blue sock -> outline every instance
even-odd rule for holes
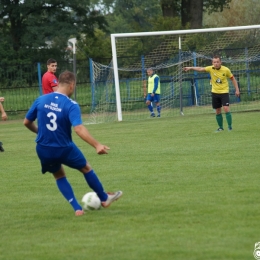
[[[153,108],[151,104],[147,106],[149,107],[148,108],[151,113],[153,113]]]
[[[98,178],[93,169],[90,172],[83,174],[90,188],[94,190],[95,191],[102,202],[107,200],[108,195],[105,193],[102,185]]]
[[[59,178],[61,179],[56,180],[56,183],[60,191],[65,198],[71,205],[75,211],[78,210],[82,210],[82,208],[77,201],[74,195],[73,189],[72,188],[66,177]]]
[[[159,106],[157,106],[157,111],[159,115],[161,111],[161,107]]]

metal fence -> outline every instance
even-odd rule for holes
[[[34,100],[41,94],[41,78],[47,69],[46,64],[39,63],[31,64],[22,64],[6,65],[2,63],[0,67],[0,96],[5,97],[4,107],[10,119],[11,118],[23,117],[26,112],[29,108]],[[76,99],[82,108],[83,112],[88,112],[91,100],[89,73],[89,60],[79,60],[77,63],[76,73],[77,71],[77,78]],[[57,75],[59,75],[62,71],[67,70],[73,71],[73,62],[58,62]]]
[[[42,75],[46,72],[46,64],[34,63],[36,64],[17,64],[6,66],[5,64],[1,64],[0,69],[0,95],[5,97],[4,107],[10,119],[23,118],[26,113],[33,102],[41,93],[41,86],[40,84]],[[93,90],[90,78],[89,60],[79,60],[77,63],[77,81],[76,94],[74,97],[79,104],[83,113],[90,113],[93,105]],[[260,86],[260,65],[257,63],[251,68],[247,70],[235,70],[233,71],[241,87],[241,101],[253,101],[259,99],[258,90]],[[186,100],[185,103],[187,106],[191,106],[195,104],[194,85],[195,85],[193,76],[187,80],[187,91],[183,95]],[[58,62],[57,76],[63,71],[68,70],[73,71],[73,62]],[[197,78],[200,82],[200,95],[206,94],[205,93],[203,85],[204,80],[203,75],[200,75],[201,78]],[[105,78],[103,82],[98,82],[104,86],[105,86]],[[126,80],[131,81],[136,79],[130,78]],[[207,88],[208,86],[208,79],[206,79]],[[163,75],[161,75],[161,79],[163,80]],[[121,79],[122,84],[124,79]]]

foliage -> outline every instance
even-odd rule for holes
[[[260,20],[259,16],[260,8],[259,1],[257,0],[251,0],[247,1],[239,0],[235,0],[237,1],[232,1],[229,5],[229,9],[224,9],[221,16],[217,13],[207,14],[204,15],[204,19],[203,24],[212,27],[216,27],[216,23],[219,27],[236,26],[239,26],[259,24]]]
[[[181,25],[181,22],[179,18],[177,17],[157,17],[159,18],[149,20],[151,25],[152,25],[153,31],[162,31],[175,30],[179,30],[183,29]]]
[[[149,31],[153,30],[150,23],[150,19],[156,19],[162,16],[161,8],[158,1],[152,0],[154,1],[146,0],[113,0],[115,1],[107,0],[103,0],[99,1],[95,0],[91,0],[92,4],[98,6],[103,6],[102,12],[107,14],[106,17],[109,25],[109,29],[111,33],[134,32],[145,31]]]
[[[180,20],[178,17],[168,17],[164,18],[158,1],[142,0],[144,1],[136,0],[123,0],[118,1],[104,0],[99,1],[95,0],[91,1],[92,8],[100,8],[102,13],[104,13],[108,24],[109,32],[112,33],[138,32],[145,31],[157,31],[181,29]],[[99,30],[95,30],[95,38],[83,40],[80,49],[85,51],[85,55],[89,55],[93,58],[94,57],[98,58],[102,57],[111,57],[111,51],[110,34],[103,33]],[[135,46],[124,55],[128,56],[138,56],[143,53],[143,45],[141,46]],[[149,41],[148,45],[152,45],[153,43]],[[147,43],[144,43],[147,47]],[[96,47],[98,43],[98,47]]]
[[[228,8],[232,0],[203,0],[203,10],[209,12],[207,13],[217,12],[221,12],[225,9],[223,8]],[[186,6],[187,3],[189,6],[192,0],[160,0],[160,5],[168,6],[168,8],[175,8],[176,11],[174,13],[178,12],[180,14],[183,6]],[[193,12],[195,10],[189,10],[189,12]]]
[[[229,8],[230,4],[232,0],[204,0],[203,3],[204,11],[206,11],[210,14],[214,12],[221,12],[225,9],[223,8]]]
[[[26,57],[30,60],[38,58],[47,50],[50,56],[49,47],[57,52],[55,57],[62,58],[66,50],[67,41],[71,36],[78,37],[83,34],[90,36],[94,36],[94,28],[100,28],[106,31],[106,23],[104,18],[98,11],[89,9],[89,0],[76,0],[72,1],[66,0],[55,1],[51,0],[43,1],[35,1],[29,0],[19,1],[5,0],[0,2],[0,40],[1,45],[10,53],[6,57],[3,52],[0,52],[0,57],[8,60],[12,57],[24,60]],[[45,51],[40,50],[45,49]]]
[[[85,35],[82,35],[80,40],[77,45],[78,52],[77,53],[80,59],[86,59],[89,57],[96,59],[100,57],[107,58],[107,57],[111,58],[111,45],[110,36],[108,35],[103,31],[99,29],[95,29],[94,33],[94,37],[85,37]]]
[[[193,23],[202,24],[202,11],[206,11],[209,13],[223,11],[223,9],[229,7],[230,0],[207,0],[209,1],[204,0],[202,5],[194,5],[191,0],[148,0],[141,1],[137,0],[91,0],[91,5],[96,8],[100,8],[102,13],[107,14],[107,18],[109,25],[110,32],[114,33],[135,32],[146,31],[167,30],[180,29],[178,25],[179,24],[178,20],[182,21],[183,29],[190,25],[192,28]],[[168,24],[169,18],[175,18],[176,20],[172,24]],[[157,22],[158,27],[153,26]],[[195,21],[195,19],[200,19],[201,21]],[[198,9],[194,10],[194,6]],[[201,15],[196,15],[200,13]]]
[[[185,29],[191,27],[193,21],[181,22],[183,12],[190,12],[197,13],[197,11],[191,10],[182,10],[184,2],[191,3],[191,0],[79,0],[71,1],[67,0],[53,1],[55,0],[39,1],[28,0],[20,1],[4,0],[0,2],[0,58],[2,67],[6,67],[7,64],[23,64],[28,63],[32,64],[39,62],[45,63],[48,58],[52,57],[59,61],[67,60],[72,58],[72,52],[67,49],[67,39],[71,37],[76,37],[78,41],[77,48],[77,59],[86,59],[89,57],[100,59],[102,57],[111,58],[111,52],[110,33],[118,33],[150,31],[161,31]],[[259,20],[253,18],[252,13],[257,18],[257,0],[250,0],[245,3],[241,1],[221,0],[203,0],[203,10],[199,10],[207,17],[206,12],[211,14],[212,20],[211,24],[215,27],[215,23],[220,24],[225,21],[228,26],[233,26],[243,22],[252,21],[251,24],[257,24]],[[162,4],[170,8],[175,7],[175,17],[163,17]],[[214,12],[223,12],[223,15],[214,15]],[[250,5],[250,11],[242,11],[247,10]],[[207,19],[206,25],[210,24]],[[230,8],[227,13],[228,6]]]
[[[187,26],[187,24],[190,24],[190,27],[194,29],[197,28],[201,28],[202,26],[203,11],[207,11],[209,13],[218,12],[222,12],[224,8],[228,7],[231,0],[218,0],[220,1],[212,0],[198,0],[194,1],[190,0],[160,0],[160,4],[163,12],[163,17],[172,16],[172,17],[179,16],[183,26]]]

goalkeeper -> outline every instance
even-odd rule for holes
[[[144,89],[144,98],[146,99],[146,103],[151,114],[151,117],[155,117],[155,114],[153,110],[152,102],[154,102],[156,104],[157,112],[157,117],[160,117],[161,110],[160,103],[160,79],[158,75],[154,73],[153,69],[152,68],[148,68],[150,69],[147,69],[148,81],[148,95],[147,93],[146,82],[145,82],[143,87]]]
[[[219,126],[216,132],[220,132],[224,130],[223,124],[222,109],[222,105],[224,110],[228,126],[228,130],[231,131],[232,129],[232,116],[230,112],[229,103],[229,90],[228,77],[231,80],[235,88],[235,95],[239,98],[240,93],[237,81],[231,72],[229,68],[221,65],[222,64],[220,56],[215,55],[212,60],[212,66],[202,67],[184,67],[184,71],[193,70],[199,72],[207,72],[211,75],[212,91],[211,89],[212,95],[212,106],[214,110],[215,108],[216,114],[216,120]]]

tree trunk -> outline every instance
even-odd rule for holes
[[[203,0],[199,0],[193,1],[190,0],[190,13],[191,19],[190,21],[191,29],[197,29],[202,28],[203,10]]]
[[[164,17],[174,17],[178,16],[178,10],[176,4],[176,0],[161,0],[160,2],[162,10],[163,16]]]
[[[17,53],[20,49],[21,45],[21,34],[22,30],[21,21],[22,20],[11,17],[10,20],[10,32],[12,39],[13,51],[14,49]]]
[[[189,23],[191,22],[191,10],[190,12],[191,4],[191,0],[182,0],[181,3],[181,18],[182,26],[184,27]]]

